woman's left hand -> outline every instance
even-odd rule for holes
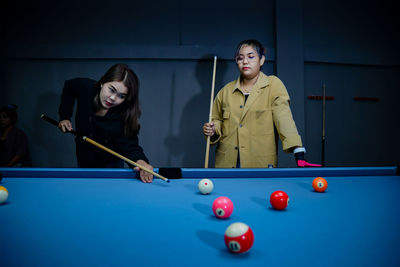
[[[134,170],[140,172],[140,179],[145,183],[151,183],[153,179],[153,175],[152,174],[145,171],[138,167],[135,167]],[[149,164],[143,160],[138,160],[136,163],[152,171],[153,171],[153,167]]]

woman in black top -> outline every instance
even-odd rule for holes
[[[28,139],[24,131],[16,127],[16,123],[18,118],[17,109],[16,105],[11,104],[5,107],[0,108],[0,167],[30,167],[32,166],[30,154],[29,150]]]
[[[64,132],[73,130],[71,120],[75,100],[77,100],[77,108],[75,118],[76,131],[81,135],[84,135],[98,142],[123,155],[141,165],[151,170],[153,169],[138,142],[138,134],[140,127],[139,118],[141,114],[139,103],[139,80],[135,73],[124,64],[116,64],[107,71],[99,81],[95,81],[87,78],[78,78],[66,81],[63,89],[59,111],[60,119],[59,128]],[[84,168],[104,168],[123,167],[123,161],[116,157],[84,141],[80,138],[76,138],[76,151],[78,166]],[[143,182],[152,182],[153,175],[135,167],[135,171],[140,171],[140,177]]]

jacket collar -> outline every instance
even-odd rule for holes
[[[263,88],[269,85],[270,84],[270,80],[269,77],[262,72],[260,72],[260,74],[258,78],[256,83],[255,84],[253,89],[251,90]],[[235,84],[233,90],[232,88],[232,92],[233,94],[235,90],[239,90],[240,86],[241,76],[240,76],[235,80]]]

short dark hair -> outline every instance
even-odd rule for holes
[[[235,61],[237,57],[241,48],[246,45],[246,46],[250,46],[254,48],[256,51],[260,59],[263,57],[261,56],[265,56],[266,51],[263,45],[258,40],[252,39],[248,39],[250,40],[245,40],[241,41],[238,45],[234,56]]]
[[[17,105],[13,104],[10,104],[6,106],[0,108],[0,112],[4,112],[10,119],[13,125],[14,124],[16,123],[18,118],[17,109]]]

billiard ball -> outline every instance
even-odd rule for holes
[[[8,196],[8,192],[6,188],[4,186],[0,186],[0,204],[2,204],[7,200]]]
[[[328,184],[326,180],[325,179],[321,177],[318,177],[314,179],[312,185],[315,191],[320,192],[324,192],[327,188]]]
[[[233,211],[233,204],[231,200],[229,198],[222,196],[223,197],[219,197],[213,201],[212,209],[216,217],[222,219],[228,218],[232,213]]]
[[[244,223],[238,222],[229,225],[225,232],[224,237],[226,246],[230,252],[235,253],[243,253],[249,250],[252,246],[254,242],[254,236],[253,232],[249,226]]]
[[[199,191],[203,194],[210,194],[213,190],[214,186],[212,181],[209,179],[203,179],[199,181],[198,186]]]
[[[276,191],[272,193],[270,197],[270,203],[274,209],[280,210],[284,210],[287,207],[289,202],[289,198],[287,194],[283,191]]]

